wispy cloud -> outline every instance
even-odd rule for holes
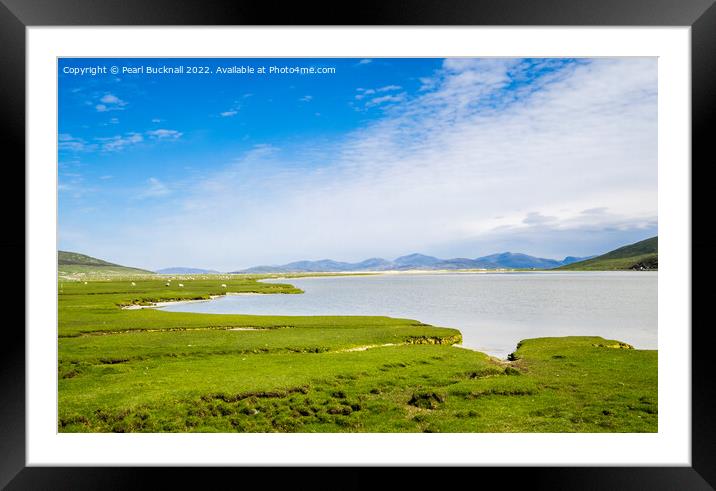
[[[401,86],[395,85],[386,85],[388,86],[381,87],[376,89],[376,92],[383,92],[401,90],[402,88]]]
[[[371,59],[360,59],[362,60],[358,61],[357,65],[363,65],[367,64],[372,63],[373,60]]]
[[[145,133],[152,139],[171,140],[175,140],[180,138],[184,134],[176,130],[168,129],[159,129],[155,130],[150,130]]]
[[[373,89],[359,88],[355,90],[359,93],[354,96],[356,100],[360,101],[364,99],[368,99],[365,103],[364,107],[368,108],[386,103],[403,102],[406,98],[407,94],[404,92],[397,94],[390,94],[374,97],[376,94],[394,92],[402,89],[402,86],[392,84]]]
[[[58,149],[66,151],[77,152],[91,150],[96,146],[88,143],[84,139],[77,137],[67,133],[63,133],[58,135]]]
[[[127,102],[114,95],[108,92],[99,99],[99,103],[95,105],[95,109],[99,112],[103,112],[115,110],[122,110],[127,104]]]
[[[126,102],[123,101],[116,96],[112,94],[107,94],[102,97],[101,96],[100,102],[107,104],[114,105],[126,105]]]
[[[404,101],[406,98],[406,94],[404,93],[393,95],[388,95],[377,97],[371,99],[366,103],[366,107],[371,107],[387,103],[395,103]]]
[[[123,135],[115,135],[111,137],[99,137],[95,139],[100,143],[100,146],[103,151],[114,152],[139,143],[144,140],[143,136],[139,133],[134,132],[130,132]]]
[[[310,95],[306,95],[300,98],[299,97],[299,101],[304,102],[310,102],[313,98],[314,97]]]
[[[99,150],[107,152],[116,152],[124,150],[146,141],[145,136],[154,141],[171,141],[178,140],[184,133],[171,129],[157,129],[147,131],[143,133],[134,131],[107,137],[95,137],[93,143],[89,143],[84,139],[65,133],[58,135],[58,149],[64,151],[77,152],[81,152],[85,151],[89,152]]]
[[[361,100],[366,97],[370,95],[375,94],[375,90],[373,89],[357,88],[356,91],[360,93],[355,95],[355,99],[357,100]]]
[[[154,177],[150,177],[147,181],[147,186],[139,195],[140,198],[157,198],[166,196],[171,193],[170,189],[163,183],[158,179]]]
[[[232,105],[226,110],[222,112],[219,113],[219,117],[220,116],[224,118],[228,117],[232,117],[239,113],[241,109],[241,103],[238,101],[234,101]],[[243,97],[247,97],[246,93]]]

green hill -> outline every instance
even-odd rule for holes
[[[121,275],[154,274],[153,272],[141,269],[123,266],[82,254],[73,252],[63,251],[58,251],[58,275],[110,275],[114,276]]]
[[[591,259],[574,263],[557,268],[559,270],[658,270],[658,237],[653,237],[630,245],[624,246],[602,255]]]

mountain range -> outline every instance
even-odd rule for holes
[[[504,252],[476,258],[464,258],[442,259],[436,257],[415,253],[399,257],[391,261],[381,258],[371,258],[356,263],[344,262],[327,259],[312,261],[306,260],[293,262],[282,265],[268,265],[256,266],[231,273],[296,273],[319,272],[372,271],[401,270],[450,270],[473,269],[553,269],[587,259],[570,256],[560,260],[541,258],[519,253]]]
[[[475,258],[464,258],[442,259],[436,257],[415,253],[399,257],[391,261],[381,258],[371,258],[356,263],[342,262],[329,259],[314,261],[305,260],[282,265],[252,267],[231,273],[296,273],[407,270],[447,270],[478,269],[485,270],[510,269],[603,270],[658,270],[658,237],[653,237],[642,241],[624,246],[599,256],[580,257],[568,256],[561,260],[541,258],[519,253],[506,252]],[[117,275],[122,274],[153,274],[153,272],[119,265],[79,253],[58,250],[58,271],[60,275],[89,274]],[[196,268],[174,267],[157,270],[158,274],[216,274],[218,271]]]

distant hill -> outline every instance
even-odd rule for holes
[[[58,275],[89,274],[119,275],[126,274],[154,274],[153,272],[141,269],[128,267],[112,263],[86,255],[78,253],[65,251],[58,251]]]
[[[557,269],[564,270],[658,270],[658,237],[654,237],[632,244],[624,246],[597,257],[563,266]]]
[[[342,262],[326,259],[315,261],[297,261],[283,265],[259,266],[233,272],[236,273],[297,273],[320,272],[373,271],[400,270],[454,270],[477,269],[481,270],[504,269],[551,269],[586,259],[570,256],[560,260],[540,258],[518,253],[506,252],[472,259],[466,258],[441,259],[436,257],[415,253],[399,257],[391,261],[380,258],[372,258],[356,263]]]
[[[399,257],[395,259],[392,263],[396,266],[400,267],[405,266],[413,267],[424,266],[434,266],[443,261],[435,257],[425,255],[416,253],[408,255]]]
[[[171,267],[154,271],[158,274],[175,274],[179,275],[186,274],[219,274],[219,271],[204,269],[197,268],[179,267]]]

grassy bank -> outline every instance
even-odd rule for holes
[[[633,350],[617,341],[586,337],[545,338],[522,341],[510,363],[483,354],[450,346],[461,341],[459,330],[424,325],[417,320],[354,316],[310,317],[194,314],[147,309],[128,310],[121,307],[171,300],[195,300],[228,293],[301,293],[291,285],[259,283],[256,276],[177,277],[168,283],[162,278],[107,279],[100,281],[60,281],[58,346],[59,432],[193,431],[248,432],[296,431],[305,432],[652,432],[657,431],[657,351]]]

